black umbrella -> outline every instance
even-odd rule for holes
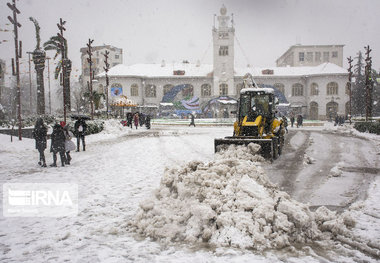
[[[70,116],[72,119],[78,120],[80,119],[89,120],[92,118],[88,116],[83,114],[74,114]]]

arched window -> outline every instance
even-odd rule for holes
[[[334,102],[335,101],[330,101],[330,102],[326,104],[326,116],[328,120],[334,120],[338,112],[338,103]]]
[[[220,95],[228,95],[228,85],[224,83],[221,83],[219,87]]]
[[[315,96],[319,95],[319,89],[318,84],[314,83],[312,83],[310,87],[310,94],[311,96]]]
[[[123,88],[121,84],[119,83],[113,83],[111,86],[111,96],[118,96],[123,95]]]
[[[133,97],[139,96],[139,89],[138,84],[135,83],[131,85],[131,90],[130,92],[131,96],[135,96]]]
[[[173,87],[173,85],[169,84],[168,84],[164,86],[163,89],[163,95],[164,95],[170,91]]]
[[[312,120],[317,120],[318,118],[318,103],[314,102],[311,102],[310,105],[310,111],[309,118]]]
[[[236,94],[239,98],[240,94],[240,91],[244,88],[244,84],[242,83],[238,83],[236,86]]]
[[[201,87],[201,96],[203,97],[207,97],[211,96],[211,85],[209,84],[202,84]]]
[[[338,95],[338,84],[335,82],[331,82],[327,84],[327,95]]]
[[[145,87],[145,97],[156,97],[156,86],[151,84],[147,84]]]
[[[292,96],[303,96],[304,92],[303,94],[303,85],[299,83],[295,83],[297,84],[293,84],[292,89]]]
[[[182,91],[182,96],[185,97],[190,97],[188,96],[192,97],[194,94],[194,89],[192,85],[188,84]]]

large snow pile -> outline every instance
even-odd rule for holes
[[[269,181],[260,163],[264,161],[262,157],[256,154],[261,146],[252,143],[248,147],[231,145],[227,150],[217,153],[214,160],[208,163],[193,161],[181,168],[167,168],[161,181],[160,186],[149,200],[142,202],[134,220],[130,221],[130,226],[140,234],[167,242],[208,243],[217,247],[228,246],[261,250],[272,248],[280,248],[299,243],[304,243],[320,240],[328,240],[335,235],[349,232],[348,227],[355,225],[348,213],[338,216],[323,206],[312,213],[307,206],[294,200],[286,193],[281,191]]]

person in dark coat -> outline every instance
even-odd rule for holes
[[[150,125],[151,118],[150,120],[150,115],[146,115],[145,122],[146,128],[149,129],[151,128],[151,123]]]
[[[75,123],[74,128],[75,135],[77,139],[77,152],[81,151],[80,150],[80,141],[82,140],[83,147],[83,151],[85,151],[85,134],[87,129],[87,125],[84,119],[83,118],[79,118]]]
[[[65,154],[65,139],[66,139],[63,128],[60,124],[56,123],[53,128],[53,131],[51,135],[51,150],[50,150],[53,154],[53,164],[50,166],[56,167],[57,165],[57,153],[61,154],[60,155],[61,161],[61,165],[64,166],[66,161]]]
[[[133,120],[133,116],[131,112],[128,112],[127,115],[127,127],[129,127],[130,126],[132,130],[133,126],[132,122]]]
[[[46,162],[44,152],[45,148],[46,150],[47,142],[47,128],[44,123],[42,118],[38,118],[35,124],[35,127],[33,131],[33,139],[34,137],[36,143],[35,147],[39,152],[39,160],[38,164],[42,166],[42,167],[46,167]]]
[[[61,125],[63,128],[65,136],[65,142],[66,164],[70,165],[70,162],[72,159],[70,155],[70,151],[75,149],[76,148],[74,143],[71,140],[73,136],[73,135],[69,128],[69,125],[65,125],[67,124],[63,122],[61,122]]]
[[[193,114],[191,114],[191,121],[189,125],[189,126],[193,125],[195,128],[195,118]]]
[[[301,114],[300,113],[297,117],[297,129],[299,126],[303,126],[303,118]]]
[[[286,116],[282,116],[282,118],[285,130],[286,130],[286,133],[288,133],[288,127],[287,129],[288,124],[287,117]]]
[[[295,117],[293,111],[290,116],[291,126],[292,128],[293,126],[295,121]]]

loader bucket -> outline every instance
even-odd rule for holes
[[[247,136],[242,137],[234,136],[235,137],[215,138],[214,141],[215,152],[217,152],[224,147],[228,147],[228,145],[249,145],[247,144],[252,143],[259,144],[261,147],[261,151],[260,149],[259,154],[263,156],[266,159],[272,160],[277,158],[278,152],[277,154],[277,149],[276,144],[274,139],[266,139],[250,138]]]

